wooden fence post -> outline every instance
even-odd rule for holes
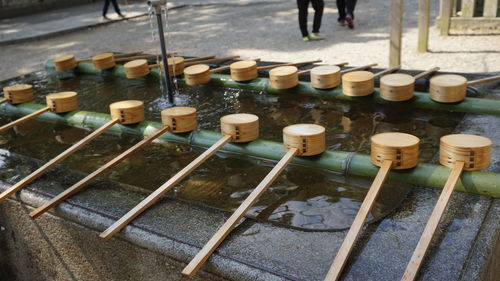
[[[401,64],[401,47],[403,24],[403,14],[404,0],[391,0],[390,19],[390,39],[389,62],[389,67],[393,67]]]
[[[417,52],[427,52],[428,50],[429,27],[430,21],[430,0],[419,0],[418,17],[418,41]]]
[[[440,15],[440,35],[443,36],[447,36],[449,32],[450,25],[453,6],[454,0],[441,0]]]

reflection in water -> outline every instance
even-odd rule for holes
[[[328,149],[370,153],[370,138],[373,134],[388,131],[397,131],[414,134],[422,139],[421,152],[422,161],[429,161],[437,151],[439,137],[452,131],[463,115],[406,108],[402,106],[344,102],[336,100],[326,101],[317,98],[285,94],[271,95],[253,91],[215,88],[209,85],[195,87],[180,87],[180,93],[175,98],[177,106],[194,106],[198,109],[199,128],[218,131],[220,117],[226,114],[244,112],[257,114],[260,118],[260,138],[282,142],[282,127],[296,123],[317,123],[326,127]],[[250,216],[298,228],[313,230],[335,230],[349,227],[371,183],[371,179],[359,178],[346,178],[341,175],[316,169],[293,166],[289,166],[250,211]],[[210,159],[173,190],[169,195],[225,210],[234,210],[269,172],[273,163],[262,160],[221,153]],[[128,99],[144,100],[147,120],[160,120],[160,111],[168,105],[167,98],[160,95],[158,81],[152,77],[130,80],[106,74],[99,76],[75,76],[71,73],[63,73],[65,79],[61,80],[44,72],[28,75],[23,82],[34,84],[37,103],[45,103],[44,95],[52,92],[73,90],[79,92],[80,109],[108,113],[108,105],[113,102]],[[160,145],[150,145],[113,169],[106,177],[128,184],[154,190],[199,155],[204,150],[174,143],[164,143]],[[87,131],[71,127],[31,121],[0,135],[0,148],[45,161],[49,160],[86,135]],[[127,136],[101,135],[63,162],[67,168],[89,173],[101,166],[137,142],[135,138]],[[404,184],[390,182],[385,185],[369,220],[381,218],[398,206],[405,197],[409,186]],[[1,179],[12,181],[28,174],[29,170],[14,166],[10,172],[1,172]],[[11,118],[0,115],[0,124],[7,123]]]

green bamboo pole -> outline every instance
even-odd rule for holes
[[[237,82],[232,80],[229,75],[221,74],[212,74],[211,83],[222,87],[263,91],[273,94],[284,94],[314,96],[324,99],[336,99],[352,101],[375,102],[381,104],[399,104],[416,108],[471,113],[496,115],[500,115],[500,100],[467,97],[465,100],[459,103],[440,103],[432,101],[429,97],[427,93],[419,92],[414,92],[414,98],[408,101],[400,102],[393,102],[384,100],[380,96],[378,88],[376,87],[373,95],[362,97],[352,97],[342,94],[341,86],[328,90],[321,90],[313,88],[308,82],[300,82],[298,86],[287,90],[278,90],[270,87],[268,78],[258,78],[246,83]],[[79,63],[76,69],[77,73],[92,74],[100,74],[102,71],[95,69],[91,63]],[[126,76],[122,65],[118,65],[110,71],[117,76]],[[50,60],[45,62],[44,66],[48,70],[55,69],[51,60]],[[158,69],[151,69],[152,76],[159,77]],[[183,81],[183,79],[178,80]]]
[[[440,165],[421,163],[416,168],[405,171],[392,170],[388,179],[414,184],[439,188],[443,187],[447,179],[450,169]],[[465,192],[500,198],[500,174],[476,171],[472,172],[463,172],[460,181],[457,185],[455,190]],[[112,119],[108,114],[84,111],[75,111],[65,114],[45,113],[36,118],[39,120],[54,123],[59,123],[82,128],[97,128]],[[282,143],[259,139],[247,144],[227,144],[221,149],[224,151],[278,161],[284,154]],[[352,153],[339,151],[327,151],[317,157],[296,157],[292,163],[298,165],[323,169],[342,173],[344,164]],[[207,148],[221,138],[220,134],[212,131],[198,130],[191,133],[183,134],[177,134],[167,133],[158,138],[162,140]],[[371,164],[369,155],[363,154],[354,154],[347,169],[346,173],[351,175],[373,177],[377,174],[378,168]],[[112,132],[140,136],[148,136],[162,126],[160,122],[144,121],[136,125],[131,126],[115,125],[106,132]],[[8,104],[0,105],[0,114],[17,116],[26,115],[41,109],[44,105],[28,103],[15,106]]]

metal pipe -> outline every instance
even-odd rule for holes
[[[168,69],[167,54],[165,40],[164,35],[162,17],[161,19],[162,14],[161,7],[168,2],[165,0],[150,0],[147,4],[154,8],[154,11],[157,19],[158,31],[158,37],[160,42],[161,48],[161,54],[163,66],[163,71],[164,75],[162,75],[162,80],[164,84],[168,98],[169,103],[173,105],[174,103],[174,99],[173,95],[174,95],[172,88],[172,82],[169,73]]]

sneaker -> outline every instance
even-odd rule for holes
[[[123,19],[127,17],[126,16],[122,14],[118,14],[119,17]]]
[[[351,29],[355,28],[354,27],[354,23],[353,19],[351,15],[347,15],[346,18],[347,26]]]
[[[346,26],[346,24],[345,20],[339,20],[339,22],[338,20],[336,24],[339,26]]]
[[[303,41],[306,42],[310,41],[310,37],[309,36],[305,36],[304,38],[303,36]]]
[[[309,35],[310,39],[315,40],[322,40],[326,39],[326,37],[321,35],[318,33],[312,33]]]
[[[102,16],[101,20],[103,21],[107,21],[112,20],[106,16]]]

